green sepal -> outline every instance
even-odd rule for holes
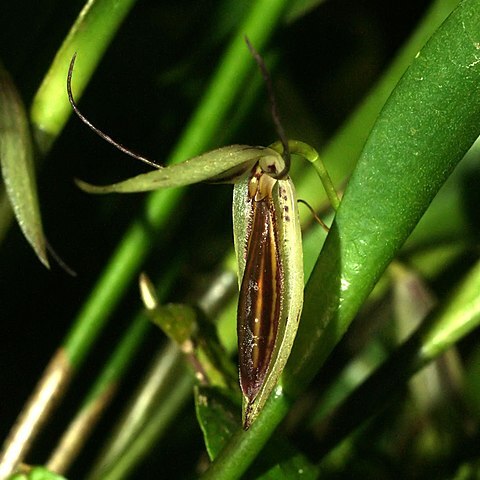
[[[80,180],[76,180],[77,185],[86,192],[91,193],[103,194],[112,192],[127,193],[149,191],[169,187],[179,187],[206,181],[222,183],[233,183],[252,168],[254,164],[260,161],[264,164],[273,165],[277,168],[283,164],[283,159],[279,153],[267,147],[254,147],[246,145],[232,145],[219,148],[177,164],[155,170],[111,185],[101,186],[92,185]]]
[[[304,273],[303,268],[303,254],[300,223],[295,188],[291,179],[287,177],[276,181],[272,191],[272,198],[275,210],[275,225],[277,236],[278,248],[281,255],[282,271],[281,311],[278,321],[278,331],[268,369],[262,385],[254,400],[250,402],[244,397],[242,412],[244,425],[247,429],[258,416],[272,392],[278,383],[291,351],[298,327],[303,304]],[[233,223],[235,248],[238,265],[239,285],[241,285],[245,270],[249,235],[256,235],[251,230],[251,216],[248,192],[250,178],[245,179],[234,186],[233,207]]]

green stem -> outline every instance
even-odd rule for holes
[[[301,156],[310,162],[311,162],[319,177],[325,190],[327,196],[334,210],[336,211],[340,205],[340,201],[335,188],[323,161],[317,151],[311,146],[301,141],[295,140],[288,140],[288,147],[291,154],[295,154]],[[283,152],[283,147],[282,142],[278,141],[268,147],[282,154]]]
[[[303,156],[306,159],[311,162],[321,181],[331,205],[335,211],[339,208],[340,202],[338,195],[330,176],[322,159],[316,150],[311,146],[300,141],[289,141],[289,145],[291,153]]]

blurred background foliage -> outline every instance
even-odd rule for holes
[[[121,236],[143,204],[143,194],[91,197],[75,188],[73,177],[106,184],[146,170],[113,149],[72,117],[47,156],[37,165],[39,193],[44,229],[51,245],[78,274],[73,279],[54,264],[49,272],[37,261],[16,224],[1,233],[0,274],[1,321],[0,382],[2,388],[0,436],[4,438],[41,373],[68,330],[70,320],[74,317]],[[250,1],[140,1],[134,6],[103,58],[82,97],[81,109],[95,124],[129,147],[161,162],[171,150],[209,80],[224,47]],[[330,0],[292,15],[280,26],[270,44],[269,54],[275,56],[274,81],[285,126],[289,136],[321,147],[347,119],[412,32],[430,3],[426,0],[395,2]],[[230,200],[232,187],[200,185],[189,189],[170,227],[166,244],[152,252],[144,268],[154,276],[176,251],[185,251],[179,275],[171,289],[169,300],[184,300],[185,292],[196,292],[232,247]],[[56,52],[83,5],[83,1],[27,0],[4,3],[0,9],[0,58],[28,107]],[[429,249],[412,239],[402,253],[404,259],[421,269],[433,297],[444,297],[477,257],[479,170],[467,167],[459,220],[457,200],[447,201],[439,219],[428,226]],[[84,395],[140,305],[138,291],[133,286],[123,298],[108,328],[99,339],[57,413],[29,456],[31,463],[42,463]],[[204,450],[201,431],[196,425],[192,399],[166,436],[138,469],[135,478],[151,478],[152,472],[161,472],[167,478],[191,478]],[[381,325],[391,306],[391,297],[380,296],[364,311],[323,369],[322,384],[316,384],[303,401],[313,402],[341,370],[367,333]],[[152,328],[139,353],[134,357],[120,391],[72,471],[71,478],[81,478],[147,362],[154,356],[162,337]],[[213,147],[231,143],[267,145],[276,139],[262,87],[251,102],[237,107],[247,109],[240,122],[233,113]],[[369,452],[349,469],[335,464],[335,457],[328,466],[337,477],[394,478],[403,462],[409,462],[408,445],[396,452],[382,445],[383,432],[377,445],[363,445]],[[475,370],[475,336],[461,341],[459,356]],[[294,438],[299,449],[308,453],[315,431]],[[454,473],[460,457],[461,444],[454,445],[459,455],[447,456],[446,472]],[[442,473],[411,463],[411,468],[422,476],[428,472],[436,478],[444,478]],[[446,244],[453,250],[453,257],[440,257],[439,248]],[[435,237],[431,225],[452,225]],[[365,439],[379,428],[375,421],[368,425]],[[445,269],[437,268],[444,258],[454,258]]]

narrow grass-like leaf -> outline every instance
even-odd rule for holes
[[[82,59],[81,66],[77,69],[75,79],[75,90],[80,97],[102,56],[122,22],[135,3],[135,0],[94,0],[87,1],[57,53],[32,103],[31,112],[31,118],[37,143],[41,152],[46,152],[62,129],[72,112],[65,91],[65,81],[70,61],[75,52],[79,52]]]
[[[461,282],[458,288],[441,308],[435,310],[407,341],[399,347],[389,359],[380,367],[342,403],[335,410],[330,416],[327,424],[322,427],[322,437],[318,444],[317,453],[323,456],[349,433],[361,423],[375,413],[379,412],[386,402],[402,387],[404,382],[420,369],[446,351],[456,342],[480,325],[480,262],[477,263]],[[351,415],[352,409],[358,410],[359,415]]]
[[[24,235],[40,260],[45,266],[49,266],[46,250],[46,241],[43,231],[35,178],[32,141],[29,129],[28,121],[22,101],[9,75],[0,64],[0,160],[2,175],[6,187],[6,191],[18,223]]]
[[[288,388],[294,391],[305,386],[345,331],[357,311],[386,267],[413,229],[446,179],[480,133],[480,51],[477,46],[480,39],[480,0],[463,1],[421,51],[394,91],[377,120],[350,181],[321,255],[307,285],[304,312],[296,343],[289,363]]]
[[[326,0],[297,0],[292,2],[287,13],[285,17],[286,22],[290,23],[291,22],[293,23],[301,17],[308,14],[312,10],[316,8]]]
[[[471,270],[450,300],[434,319],[423,328],[419,334],[421,336],[423,344],[420,357],[426,362],[436,357],[479,325],[480,321],[480,263],[478,262]]]

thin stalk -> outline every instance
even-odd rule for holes
[[[101,417],[115,395],[122,376],[128,368],[130,360],[140,347],[145,336],[151,327],[150,322],[146,321],[145,315],[139,314],[135,318],[125,334],[93,386],[82,406],[69,425],[46,463],[46,467],[50,470],[60,474],[65,474],[69,467],[73,463]]]
[[[340,203],[339,197],[323,160],[315,149],[302,142],[296,141],[289,142],[292,155],[293,154],[297,154],[302,156],[311,162],[321,181],[326,194],[329,201],[335,211],[338,210]]]
[[[340,200],[330,176],[322,159],[316,150],[309,145],[301,141],[293,140],[288,140],[287,144],[289,153],[298,155],[309,161],[313,166],[322,184],[328,199],[334,210],[336,211],[340,204]],[[286,149],[281,142],[276,142],[269,147],[281,153]]]
[[[91,480],[104,478],[123,456],[130,451],[131,445],[141,434],[145,425],[150,423],[152,415],[159,415],[164,419],[155,434],[155,438],[158,438],[174,417],[173,407],[178,400],[181,405],[187,400],[193,385],[193,378],[184,366],[183,355],[174,343],[169,342],[166,347],[162,348],[155,357],[138,387],[132,394],[131,399],[119,421],[118,421],[107,443],[101,450],[87,478]],[[181,389],[182,394],[173,387],[178,384],[184,385]]]
[[[0,479],[6,479],[14,472],[17,467],[19,459],[23,458],[30,447],[37,432],[46,421],[58,402],[59,398],[65,391],[71,378],[71,368],[64,350],[60,348],[52,358],[40,379],[36,388],[29,399],[6,439],[1,453],[0,472]]]

